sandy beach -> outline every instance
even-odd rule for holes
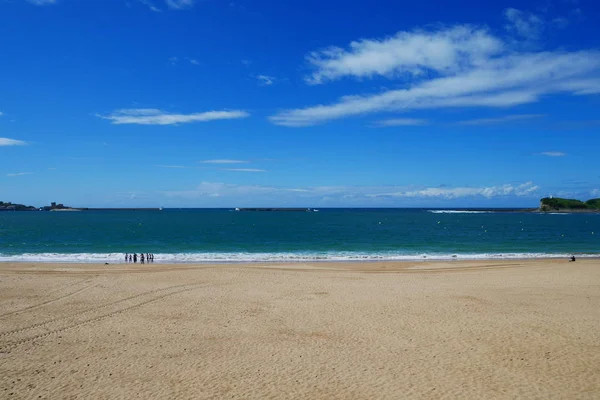
[[[600,260],[579,260],[573,264],[562,260],[454,261],[450,262],[249,264],[221,265],[132,265],[0,263],[0,398],[53,399],[93,398],[98,399],[367,399],[438,398],[507,399],[521,398],[566,399],[600,399]]]

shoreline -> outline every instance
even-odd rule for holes
[[[126,271],[163,272],[167,270],[222,269],[249,269],[317,270],[366,272],[380,271],[393,272],[412,271],[476,269],[480,268],[485,269],[508,266],[519,267],[527,267],[543,265],[573,265],[567,258],[541,258],[536,259],[450,260],[380,261],[318,261],[278,262],[274,261],[266,262],[210,262],[200,263],[196,262],[184,263],[113,263],[91,262],[87,263],[75,262],[24,262],[0,261],[0,276],[4,271],[19,272],[45,272],[94,271],[98,273],[116,271]],[[590,265],[599,263],[600,257],[588,257],[579,259],[574,263]]]
[[[254,266],[258,264],[288,264],[293,265],[310,263],[323,264],[348,264],[375,263],[379,264],[434,263],[507,262],[512,261],[516,262],[567,261],[573,255],[578,260],[600,260],[600,254],[575,253],[560,253],[555,256],[546,254],[539,257],[501,257],[461,258],[460,256],[443,258],[428,257],[422,258],[390,259],[383,258],[345,259],[292,259],[270,260],[212,260],[188,261],[168,260],[142,263],[124,262],[120,260],[103,259],[79,260],[42,260],[38,259],[20,260],[0,260],[0,265],[7,264],[38,264],[47,265],[60,264],[75,265],[79,264],[84,265],[143,265],[148,266],[155,265],[159,266],[172,265],[242,265]]]

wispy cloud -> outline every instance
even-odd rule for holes
[[[499,39],[494,37],[484,29],[465,25],[433,31],[418,30],[414,31],[402,31],[391,37],[380,39],[363,39],[349,43],[348,49],[333,47],[309,53],[306,58],[309,64],[315,71],[305,79],[309,84],[319,84],[345,77],[366,78],[381,76],[392,78],[418,76],[432,70],[444,74],[460,71],[465,66],[475,65],[502,50],[505,44]]]
[[[446,187],[426,188],[417,190],[393,192],[373,194],[368,195],[372,197],[416,197],[420,198],[437,197],[451,199],[464,197],[481,196],[488,198],[503,196],[527,196],[539,190],[539,186],[535,185],[531,182],[527,182],[520,185],[515,186],[511,184],[507,184],[499,186],[479,187]]]
[[[504,27],[508,32],[517,36],[526,41],[524,43],[537,41],[546,30],[551,28],[564,29],[571,23],[568,18],[562,16],[551,18],[546,15],[536,14],[526,11],[520,10],[513,8],[508,8],[504,10],[504,16],[507,22]]]
[[[165,0],[165,2],[169,8],[177,10],[187,9],[193,7],[196,1],[197,0]]]
[[[167,113],[158,109],[121,109],[115,111],[111,114],[107,115],[97,115],[98,117],[109,120],[114,124],[129,124],[152,125],[171,125],[195,122],[203,122],[216,120],[247,118],[250,114],[245,111],[238,110],[228,111],[214,111],[186,114]]]
[[[10,173],[6,174],[6,176],[11,177],[15,177],[19,176],[30,175],[34,173],[32,172],[20,172],[16,173]]]
[[[249,168],[222,168],[221,170],[229,171],[246,172],[265,172],[267,171],[263,169]]]
[[[515,51],[513,47],[483,28],[466,25],[459,25],[435,30],[421,30],[398,33],[391,37],[376,39],[363,39],[350,43],[347,48],[331,48],[310,53],[306,58],[315,71],[305,78],[309,84],[319,84],[344,78],[367,79],[378,76],[393,80],[406,87],[377,93],[345,96],[333,103],[283,111],[269,118],[273,123],[285,126],[307,126],[347,117],[382,112],[459,107],[484,107],[488,108],[509,107],[538,101],[546,94],[588,95],[600,93],[600,50],[524,52]]]
[[[545,26],[544,22],[540,16],[513,8],[508,8],[504,10],[504,16],[508,23],[504,26],[508,32],[514,33],[526,39],[533,40],[538,39]]]
[[[257,75],[256,78],[259,82],[260,85],[265,86],[269,86],[275,83],[277,79],[271,76],[263,75]]]
[[[214,159],[210,160],[206,160],[200,161],[200,163],[209,164],[237,164],[248,163],[249,161],[240,160],[224,159]]]
[[[546,152],[541,152],[540,154],[545,156],[552,157],[563,157],[567,155],[566,153],[557,151],[548,151]]]
[[[300,188],[290,188],[262,185],[242,185],[208,182],[202,182],[199,186],[191,190],[163,192],[169,197],[193,198],[212,197],[230,198],[277,199],[304,199],[308,202],[323,203],[334,200],[348,204],[355,203],[369,203],[378,199],[395,201],[403,199],[418,200],[438,199],[442,200],[475,197],[487,199],[499,198],[509,196],[528,197],[534,197],[541,188],[531,182],[527,182],[517,185],[511,184],[483,187],[449,187],[423,188],[384,186],[380,187],[358,186],[323,186]]]
[[[140,3],[148,7],[151,11],[158,12],[162,12],[162,10],[156,6],[154,2],[150,0],[138,0]]]
[[[57,0],[26,0],[30,3],[36,5],[41,5],[41,6],[45,5],[49,5],[56,4],[57,2]]]
[[[494,118],[477,119],[461,121],[456,124],[463,125],[486,125],[506,123],[509,122],[526,120],[545,117],[545,114],[520,114],[516,115],[510,115]]]
[[[11,146],[26,145],[27,143],[23,141],[14,139],[6,138],[0,138],[0,146]]]
[[[187,57],[182,58],[175,56],[168,58],[168,63],[172,66],[178,66],[183,61],[195,66],[199,66],[201,64],[198,60]]]
[[[378,121],[374,125],[385,127],[404,126],[421,126],[426,125],[429,123],[427,120],[423,119],[401,118],[403,119],[390,119]]]

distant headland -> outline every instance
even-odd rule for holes
[[[600,198],[591,199],[584,202],[580,200],[551,197],[541,198],[539,210],[541,212],[600,212]]]
[[[48,206],[39,207],[29,206],[21,204],[0,201],[0,211],[53,211],[58,212],[81,211],[162,211],[163,207],[153,208],[81,208],[77,208],[66,206],[64,204],[53,202]]]

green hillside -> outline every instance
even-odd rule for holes
[[[548,198],[542,198],[540,204],[540,209],[543,211],[568,210],[600,210],[600,198],[594,199],[589,200],[585,202],[578,200],[574,199],[554,198]]]

